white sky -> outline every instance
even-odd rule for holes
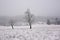
[[[31,13],[36,15],[45,16],[55,16],[60,17],[60,0],[0,0],[0,15],[4,15],[7,16],[5,15],[10,16],[14,16],[24,14],[28,7],[29,8],[30,8]]]

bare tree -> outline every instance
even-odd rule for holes
[[[29,9],[28,8],[25,14],[26,21],[27,21],[30,27],[30,30],[32,28],[33,16],[33,14],[31,14]]]
[[[9,22],[9,23],[11,26],[13,30],[15,28],[13,27],[15,23],[15,20],[11,19]]]

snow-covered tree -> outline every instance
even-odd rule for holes
[[[27,9],[26,13],[25,11],[25,18],[28,23],[30,27],[30,30],[32,28],[32,24],[34,20],[33,15],[34,17],[34,15],[30,13],[30,9]]]

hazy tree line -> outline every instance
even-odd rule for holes
[[[5,26],[11,26],[12,28],[13,29],[14,29],[14,25],[17,23],[22,21],[24,24],[24,22],[29,23],[27,24],[31,27],[29,28],[32,29],[32,24],[42,21],[44,20],[42,19],[47,19],[43,21],[46,21],[46,24],[50,25],[51,24],[60,25],[60,19],[58,18],[52,18],[54,19],[54,23],[52,23],[50,18],[42,18],[39,16],[35,16],[35,15],[31,13],[30,9],[26,9],[28,10],[24,13],[23,18],[22,16],[16,17],[1,17],[0,15],[0,25]]]
[[[60,25],[60,18],[54,18],[55,22],[53,23],[53,20],[51,23],[50,19],[47,19],[47,24],[49,25],[53,24],[57,25]]]

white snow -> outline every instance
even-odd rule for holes
[[[11,26],[0,26],[0,40],[60,40],[60,25],[45,25],[47,24],[44,25],[40,24],[42,25],[38,24],[34,24],[36,25],[32,25],[32,29],[29,29],[29,26],[14,26],[14,29],[11,28]]]

